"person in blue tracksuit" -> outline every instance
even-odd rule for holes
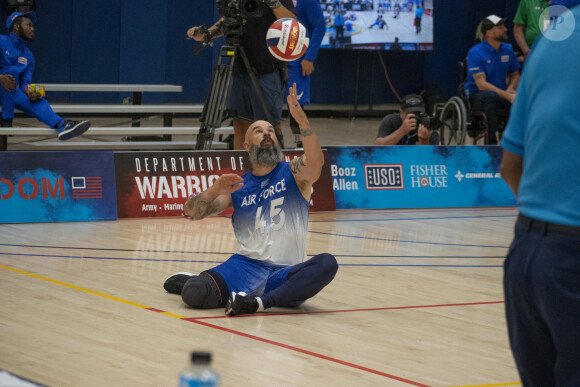
[[[326,26],[323,14],[319,2],[315,0],[298,0],[295,3],[295,11],[298,21],[306,28],[310,40],[308,48],[303,57],[294,61],[289,63],[289,85],[297,84],[299,104],[303,107],[310,102],[310,76],[314,70],[314,63],[322,41],[326,32]],[[300,133],[298,124],[290,114],[290,127],[295,137],[297,147],[302,147],[300,140]]]
[[[192,308],[205,309],[224,307],[226,315],[252,314],[276,306],[286,307],[299,305],[319,292],[333,280],[338,268],[335,257],[327,253],[322,253],[306,260],[306,241],[309,207],[312,185],[319,177],[325,160],[319,142],[298,102],[296,85],[292,86],[287,100],[290,111],[300,126],[304,148],[304,155],[289,162],[282,162],[282,153],[273,125],[265,121],[256,121],[248,128],[243,147],[248,151],[252,169],[242,176],[231,174],[221,175],[212,186],[198,195],[189,198],[184,205],[184,216],[194,220],[199,220],[233,207],[232,225],[238,244],[238,253],[233,255],[225,262],[198,275],[182,272],[173,274],[164,282],[164,289],[169,293],[181,295],[183,301]]]
[[[31,83],[35,65],[34,56],[25,43],[33,40],[35,36],[34,24],[37,18],[36,13],[32,12],[24,13],[14,12],[6,19],[6,27],[9,31],[9,35],[0,35],[0,99],[2,106],[2,113],[1,127],[11,127],[15,108],[22,111],[27,115],[36,118],[48,126],[57,130],[59,140],[64,141],[82,134],[90,128],[90,122],[86,120],[80,122],[63,119],[53,111],[49,104],[38,91],[27,90]]]

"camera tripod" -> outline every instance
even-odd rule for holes
[[[237,53],[243,61],[246,71],[250,77],[253,88],[259,100],[268,121],[273,124],[273,120],[262,89],[250,64],[244,49],[240,44],[245,20],[238,18],[231,20],[227,18],[222,21],[223,27],[218,28],[225,28],[226,42],[220,49],[217,65],[212,78],[209,94],[205,102],[200,119],[201,124],[196,143],[196,150],[204,150],[211,149],[215,129],[221,127],[221,123],[226,119],[231,116],[231,112],[226,113],[226,105],[230,84],[232,74]],[[211,41],[212,37],[206,33],[206,41]]]

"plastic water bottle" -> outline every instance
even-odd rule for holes
[[[179,380],[179,387],[210,387],[219,386],[219,375],[211,365],[211,353],[207,352],[195,351],[191,355],[191,364],[180,373]]]

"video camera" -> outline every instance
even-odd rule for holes
[[[246,19],[251,18],[256,18],[262,16],[263,10],[260,3],[263,3],[263,0],[218,0],[218,2],[225,3],[224,10],[224,15],[227,17],[234,17],[238,16]]]

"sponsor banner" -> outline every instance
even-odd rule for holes
[[[88,221],[103,220],[116,220],[116,200],[113,152],[107,151],[83,152],[0,152],[0,223],[7,223]]]
[[[212,185],[220,175],[231,173],[242,175],[250,169],[247,151],[200,151],[172,152],[115,152],[118,213],[119,218],[159,217],[180,216],[186,199],[193,193],[200,193]],[[311,211],[335,211],[330,170],[328,160],[324,166],[320,179],[314,184],[311,205]],[[285,161],[289,161],[294,157],[303,154],[298,151],[284,151]]]
[[[502,153],[502,148],[498,146],[370,146],[368,147],[327,147],[337,209],[367,208],[371,209],[394,208],[478,207],[489,206],[516,206],[515,197],[507,185],[501,178],[499,171]]]

